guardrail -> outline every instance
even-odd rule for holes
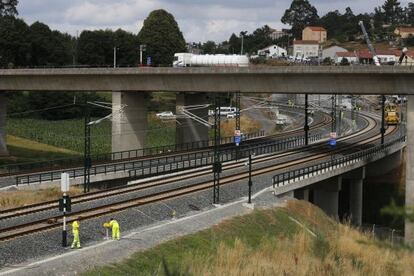
[[[213,144],[213,139],[205,140],[179,144],[174,144],[148,148],[137,149],[101,154],[96,154],[92,156],[92,162],[118,161],[147,156],[154,156],[163,154],[167,152],[175,152],[187,150],[197,149],[214,145]],[[17,173],[28,173],[32,171],[46,168],[55,169],[62,169],[69,166],[82,166],[84,161],[83,157],[78,157],[74,158],[68,158],[39,162],[35,162],[15,164],[0,166],[0,174],[5,176]],[[244,139],[248,140],[265,136],[263,129],[262,131],[245,134]],[[221,138],[220,144],[226,144],[234,142],[234,137],[230,136]]]
[[[388,148],[398,143],[405,142],[405,136],[392,141],[387,143],[354,153],[338,158],[302,168],[278,174],[272,177],[273,188],[284,186],[296,182],[305,178],[310,178],[314,176],[319,175],[331,171],[363,161],[368,161]]]
[[[163,159],[159,159],[150,165],[140,167],[129,171],[129,178],[139,178],[157,175],[168,172],[169,173],[178,171],[184,169],[192,169],[213,164],[214,156],[214,151],[193,154],[193,158],[187,158],[185,159],[179,158],[165,162],[159,162]],[[297,136],[278,141],[269,141],[253,146],[246,145],[235,148],[220,150],[220,162],[232,161],[238,159],[246,158],[251,154],[259,155],[271,153],[294,148],[305,145],[305,141],[304,136]],[[321,139],[321,134],[317,134],[309,137],[309,142],[314,142]]]
[[[199,167],[212,164],[213,160],[214,150],[204,152],[176,154],[172,156],[156,157],[149,160],[140,160],[111,164],[96,165],[91,168],[90,174],[93,175],[124,172],[128,172],[129,177],[139,177],[150,176],[158,174],[174,172],[179,170]],[[259,143],[254,146],[242,143],[238,148],[232,146],[226,149],[220,149],[221,157],[221,161],[227,161],[239,159],[248,156],[249,153],[262,154],[271,153],[283,150],[294,148],[305,144],[304,136],[296,136],[275,141],[267,141]],[[78,168],[74,169],[58,170],[51,172],[32,174],[16,177],[16,185],[46,182],[59,180],[63,172],[68,173],[70,178],[82,177],[84,174],[84,168]],[[309,142],[314,142],[321,139],[321,134],[317,134],[309,137]]]

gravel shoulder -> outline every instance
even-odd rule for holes
[[[148,249],[166,241],[185,235],[201,231],[232,217],[249,213],[253,210],[245,205],[246,198],[240,198],[235,201],[205,210],[194,212],[190,212],[184,217],[176,219],[168,219],[161,222],[157,222],[125,233],[120,241],[103,241],[90,244],[86,247],[79,250],[67,250],[60,254],[10,267],[0,271],[0,275],[26,275],[29,273],[33,275],[76,275],[97,266],[107,265],[127,258],[135,252]],[[253,199],[255,207],[268,208],[282,204],[283,200],[276,198],[268,187],[254,194]]]

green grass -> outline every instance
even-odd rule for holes
[[[78,156],[82,154],[84,149],[84,119],[77,119],[57,121],[51,121],[38,119],[22,118],[9,118],[7,121],[7,133],[13,137],[27,139],[26,141],[16,143],[15,139],[13,140],[8,139],[8,146],[11,158],[0,158],[0,165],[14,163],[43,161]],[[165,122],[159,120],[151,113],[148,119],[148,129],[146,141],[146,147],[152,147],[175,144],[175,121],[169,121]],[[96,125],[91,128],[92,154],[106,153],[111,152],[111,142],[112,136],[111,121],[108,120]]]
[[[83,275],[339,275],[414,275],[414,253],[408,249],[381,246],[370,237],[347,226],[339,224],[326,216],[321,210],[306,202],[300,201],[288,201],[286,208],[277,208],[269,210],[255,210],[250,214],[234,218],[214,226],[212,228],[166,242],[148,250],[134,254],[123,262],[111,264],[88,271]]]
[[[38,119],[22,118],[17,119],[13,118],[9,118],[7,121],[7,133],[11,135],[35,141],[44,144],[66,149],[80,153],[82,153],[84,149],[84,119],[76,119],[56,121],[51,121]],[[102,153],[109,152],[111,148],[111,121],[105,121],[91,128],[92,143],[92,149],[94,153]]]
[[[191,235],[167,242],[150,250],[140,253],[136,253],[133,257],[121,263],[108,266],[84,273],[87,275],[165,275],[161,273],[163,260],[167,265],[169,270],[179,272],[177,275],[185,275],[185,271],[187,270],[186,263],[190,263],[194,256],[203,259],[207,262],[212,260],[209,256],[214,256],[219,248],[224,244],[231,247],[235,245],[236,237],[253,249],[258,247],[263,243],[269,242],[274,237],[290,237],[300,230],[298,226],[288,218],[288,212],[283,209],[276,209],[265,211],[255,211],[251,215],[238,217],[207,230]]]

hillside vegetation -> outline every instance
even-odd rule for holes
[[[321,210],[306,202],[293,200],[288,202],[286,208],[277,208],[269,210],[256,210],[251,214],[234,218],[204,231],[167,242],[145,252],[137,253],[129,259],[123,262],[87,272],[86,275],[238,275],[414,275],[414,257],[413,252],[406,249],[392,247],[387,244],[373,240],[369,235],[357,231],[346,225],[339,224],[327,217]]]

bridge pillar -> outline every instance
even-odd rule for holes
[[[299,189],[294,191],[294,197],[299,200],[309,201],[309,189]]]
[[[360,226],[362,223],[363,199],[363,181],[365,178],[365,167],[362,167],[342,176],[345,179],[349,179],[350,190],[349,197],[349,209],[351,217],[351,222],[355,225]]]
[[[405,203],[406,207],[414,207],[414,95],[408,95],[407,121],[407,131],[406,154],[406,188]],[[405,241],[410,244],[414,243],[414,224],[406,220],[405,223]]]
[[[112,152],[127,151],[127,150],[140,149],[145,147],[145,140],[147,132],[147,128],[148,124],[147,119],[147,97],[145,93],[131,92],[112,92],[112,102],[114,109],[124,104],[128,105],[124,109],[123,117],[115,113],[112,123]]]
[[[4,156],[8,155],[8,152],[6,142],[6,125],[7,105],[7,100],[4,94],[0,93],[0,156]]]
[[[187,143],[204,140],[208,140],[208,133],[209,127],[206,126],[194,120],[189,118],[177,118],[176,131],[176,144],[180,144]],[[208,102],[207,93],[178,93],[176,97],[176,113],[179,117],[182,115],[181,106],[202,105],[207,104]],[[208,121],[208,107],[204,108],[196,109],[189,112]]]
[[[342,177],[334,177],[330,179],[326,180],[314,185],[313,190],[313,198],[314,204],[321,208],[328,216],[338,219],[339,199],[339,192],[341,189],[342,181]]]

